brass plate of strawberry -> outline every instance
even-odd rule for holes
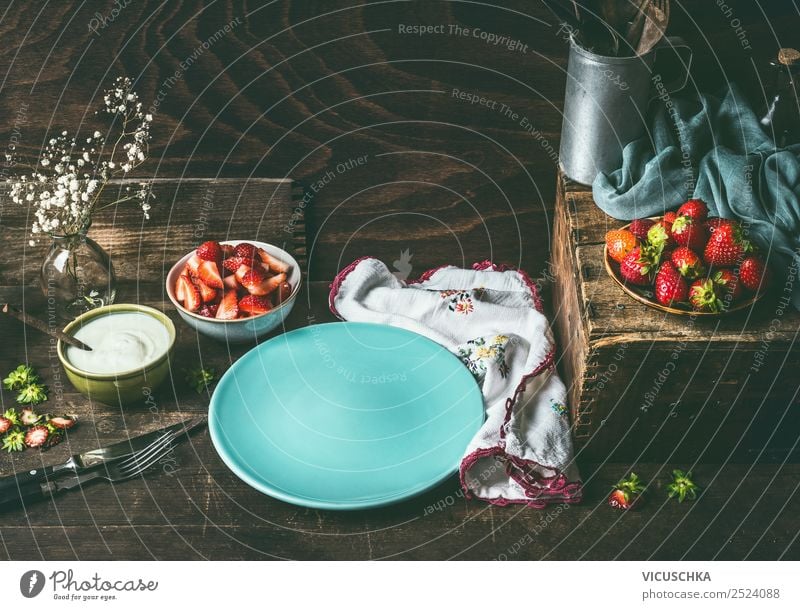
[[[603,253],[604,265],[608,274],[625,293],[635,300],[651,308],[664,312],[683,316],[718,317],[733,313],[751,307],[764,296],[765,291],[743,298],[728,308],[719,312],[697,311],[691,308],[689,304],[680,303],[669,306],[659,303],[655,298],[653,285],[641,286],[626,283],[619,273],[619,264],[609,256],[608,247],[604,245]],[[662,217],[651,217],[650,220],[659,221]],[[630,228],[630,223],[619,228],[626,229]]]

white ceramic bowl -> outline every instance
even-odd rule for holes
[[[177,279],[186,263],[196,251],[191,251],[183,257],[170,269],[166,279],[166,290],[169,298],[185,322],[202,334],[221,341],[236,342],[245,342],[260,338],[284,323],[294,305],[301,283],[301,274],[297,261],[284,250],[273,245],[253,240],[228,240],[219,243],[235,246],[241,243],[250,243],[257,247],[262,248],[271,255],[292,266],[287,280],[292,287],[291,295],[287,300],[267,313],[252,317],[230,320],[203,317],[187,310],[176,300],[174,288]]]

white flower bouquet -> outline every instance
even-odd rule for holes
[[[104,189],[113,178],[124,177],[147,159],[152,116],[144,111],[138,95],[132,88],[133,82],[128,77],[118,77],[113,87],[105,91],[103,108],[95,113],[107,115],[110,119],[106,134],[96,130],[88,137],[70,136],[66,130],[51,138],[35,164],[20,163],[13,155],[6,155],[7,165],[27,169],[28,173],[6,179],[9,194],[14,203],[32,205],[34,218],[31,230],[33,237],[44,234],[55,235],[72,235],[86,232],[96,210],[128,201],[137,201],[147,219],[153,196],[150,181],[140,182],[138,187],[127,186],[123,197],[100,206],[99,201]]]

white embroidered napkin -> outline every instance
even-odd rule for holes
[[[383,263],[373,258],[362,258],[341,271],[331,286],[330,305],[332,312],[344,320],[378,323],[401,327],[421,334],[439,343],[458,356],[476,377],[482,389],[487,420],[467,449],[460,466],[460,477],[465,493],[497,505],[520,504],[541,508],[550,503],[578,503],[583,493],[578,471],[574,463],[565,387],[554,369],[554,343],[535,285],[524,272],[483,262],[475,264],[471,270],[448,266],[426,272],[419,280],[404,282],[394,276]]]

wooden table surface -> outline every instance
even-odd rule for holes
[[[390,264],[406,249],[413,257],[414,274],[446,262],[465,264],[488,258],[524,267],[533,277],[547,276],[567,46],[541,3],[517,0],[496,4],[475,2],[242,1],[156,0],[133,2],[87,37],[87,23],[114,10],[114,1],[50,3],[27,11],[0,0],[0,26],[5,52],[0,53],[0,143],[35,156],[51,131],[84,124],[109,80],[120,73],[133,77],[144,100],[165,92],[153,126],[152,159],[141,174],[182,181],[161,192],[149,226],[131,209],[97,218],[92,233],[109,249],[123,278],[118,300],[150,303],[166,310],[179,328],[176,363],[213,365],[220,374],[247,348],[230,349],[189,331],[163,299],[160,278],[179,252],[187,251],[212,178],[241,179],[246,186],[226,182],[212,192],[214,236],[257,237],[268,197],[259,199],[259,178],[284,177],[301,180],[312,193],[306,208],[308,279],[287,328],[328,321],[327,285],[338,269],[362,254],[375,254]],[[695,504],[665,503],[663,487],[653,489],[645,509],[624,515],[603,505],[607,492],[629,465],[579,461],[586,486],[584,503],[540,511],[464,500],[454,477],[422,497],[380,510],[342,513],[301,509],[264,496],[242,483],[224,466],[203,429],[147,477],[114,486],[100,484],[4,515],[0,523],[1,559],[509,559],[755,559],[798,558],[799,464],[697,464],[693,471],[706,492]],[[674,3],[670,32],[690,40],[695,53],[689,90],[712,90],[734,79],[757,100],[764,100],[759,73],[780,46],[789,46],[797,33],[797,10],[793,3],[730,0],[730,16],[713,3]],[[12,473],[206,412],[209,397],[192,393],[175,370],[174,381],[155,395],[155,403],[117,409],[91,404],[65,386],[64,402],[83,418],[65,443],[44,454],[32,451],[0,458],[0,475]],[[20,208],[0,198],[0,296],[41,312],[36,270],[43,252],[17,249],[26,242],[29,220]],[[28,359],[52,385],[59,366],[47,355],[47,339],[0,319],[0,374]],[[405,24],[453,25],[506,35],[530,46],[524,53],[459,34],[411,36],[398,31]],[[660,486],[677,464],[636,464],[637,473]],[[478,94],[498,103],[494,109],[458,97],[459,92]],[[261,203],[259,215],[248,218],[241,209]],[[218,38],[215,32],[228,23],[232,30]],[[747,36],[745,48],[732,18]]]
[[[196,432],[146,477],[115,485],[97,483],[48,501],[5,514],[0,531],[3,559],[383,559],[730,559],[800,559],[796,515],[800,509],[800,464],[706,464],[695,467],[696,478],[706,489],[699,502],[682,504],[666,500],[662,486],[651,491],[646,509],[624,515],[603,504],[608,489],[624,472],[625,464],[581,464],[586,487],[584,504],[555,506],[545,510],[491,506],[476,500],[464,500],[455,476],[421,497],[379,510],[336,512],[299,508],[262,495],[239,480],[224,465],[211,444],[207,429]],[[174,382],[156,393],[154,402],[118,409],[94,405],[67,389],[64,399],[83,420],[70,434],[70,441],[42,454],[32,450],[0,461],[3,475],[63,459],[71,453],[125,438],[127,428],[133,435],[206,412],[209,398],[187,388],[176,371]],[[250,346],[232,349],[192,332],[163,300],[160,283],[123,284],[120,295],[138,293],[138,301],[168,310],[179,332],[174,361],[181,365],[200,362],[222,372]],[[312,282],[304,286],[286,328],[334,320],[327,307],[328,282]],[[44,353],[49,339],[26,331],[16,323],[0,324],[0,345],[26,345],[29,353]],[[640,464],[636,471],[647,480],[663,481],[677,464]],[[0,371],[16,365],[17,353],[3,348],[0,357]],[[39,366],[44,378],[52,384],[54,368]],[[0,299],[16,295],[18,289],[0,288]],[[28,301],[33,308],[39,295],[32,291]]]

